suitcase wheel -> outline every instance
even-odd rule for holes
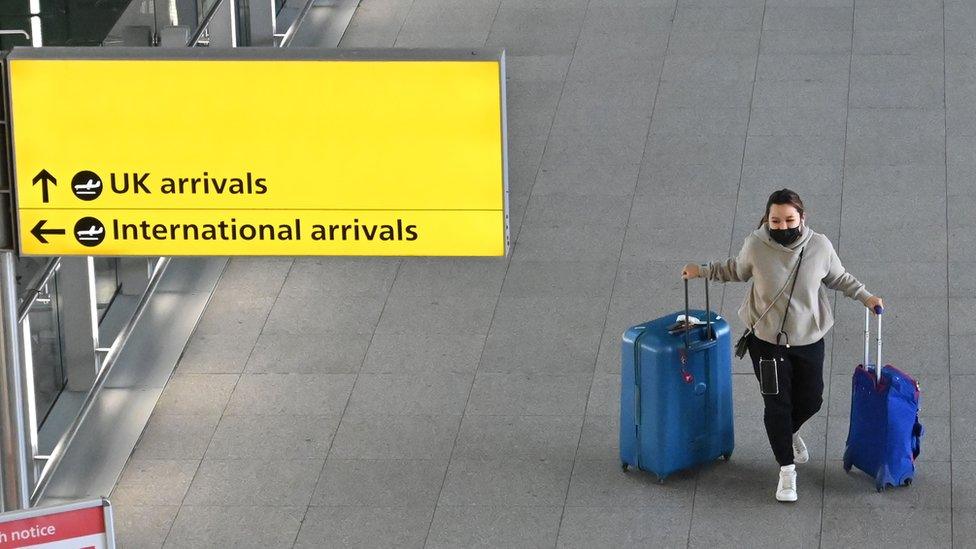
[[[903,483],[904,486],[910,486],[912,483],[913,479],[911,478],[906,478]]]
[[[622,471],[627,473],[629,466],[626,462],[622,462],[621,465]]]
[[[659,485],[663,485],[666,477],[658,476],[657,479],[657,481]]]
[[[845,460],[843,463],[843,468],[846,472],[850,472],[852,468],[852,463],[848,461]]]
[[[722,454],[722,459],[727,462],[728,461],[729,461],[732,455],[730,451],[729,453]]]

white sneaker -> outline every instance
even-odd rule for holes
[[[794,454],[794,461],[797,465],[809,462],[809,454],[806,445],[800,436],[795,432],[792,437],[792,443]]]
[[[776,499],[781,502],[793,502],[797,501],[796,476],[795,465],[789,465],[780,467],[780,472],[776,495]]]

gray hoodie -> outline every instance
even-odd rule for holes
[[[807,345],[819,341],[833,325],[833,314],[824,287],[842,292],[848,297],[866,303],[872,296],[856,278],[846,271],[828,238],[805,225],[800,237],[786,248],[774,241],[767,230],[769,226],[765,224],[747,237],[737,257],[701,265],[701,276],[721,282],[744,282],[753,279],[753,285],[747,298],[737,311],[740,318],[748,327],[763,313],[789,278],[790,283],[766,315],[755,327],[755,335],[764,341],[775,343],[784,315],[793,278],[792,273],[801,249],[805,249],[784,330],[788,333],[790,345]]]

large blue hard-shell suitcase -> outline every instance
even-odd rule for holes
[[[918,419],[920,400],[918,384],[911,376],[889,365],[881,366],[881,338],[880,334],[882,310],[878,307],[877,360],[875,365],[869,365],[869,311],[865,310],[865,336],[864,362],[855,369],[852,381],[852,399],[850,425],[844,456],[844,468],[849,472],[853,465],[873,477],[877,491],[882,491],[889,485],[895,486],[912,484],[915,474],[915,461],[920,453],[924,430]]]
[[[688,282],[685,280],[685,322],[678,312],[632,327],[623,335],[622,350],[620,437],[620,456],[623,469],[631,467],[654,473],[661,482],[672,473],[723,457],[729,459],[734,447],[732,396],[732,349],[730,328],[726,320],[710,311],[707,279],[705,283],[706,310],[688,310]],[[704,324],[692,324],[688,315],[704,320]]]

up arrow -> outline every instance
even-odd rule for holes
[[[31,233],[41,244],[47,244],[49,240],[45,239],[45,235],[63,235],[66,233],[65,229],[42,229],[48,220],[40,219],[31,231]]]
[[[57,186],[57,181],[55,177],[45,169],[43,169],[31,180],[35,186],[38,182],[42,182],[42,203],[49,203],[49,197],[48,182]]]

